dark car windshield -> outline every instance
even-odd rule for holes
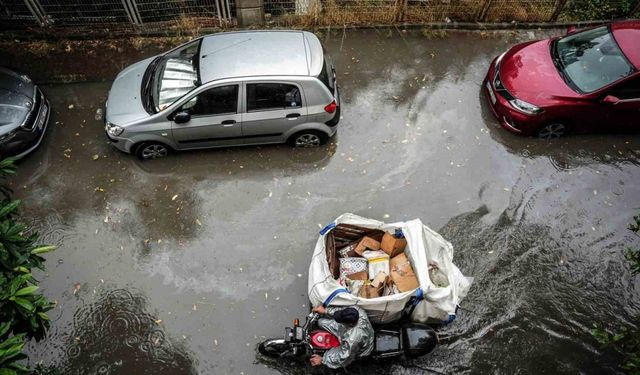
[[[153,74],[152,91],[154,107],[155,111],[161,111],[171,105],[177,100],[196,87],[200,85],[199,78],[199,68],[198,70],[199,57],[198,53],[201,40],[196,40],[161,57]]]
[[[561,74],[573,88],[584,93],[593,92],[633,73],[635,69],[628,61],[620,49],[607,27],[601,27],[567,36],[556,41],[552,52],[557,66]]]

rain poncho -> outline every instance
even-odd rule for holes
[[[372,351],[374,346],[374,331],[365,311],[361,308],[357,306],[347,306],[357,309],[359,314],[359,318],[357,323],[354,327],[350,328],[338,322],[331,318],[323,318],[319,319],[318,324],[320,328],[329,332],[337,337],[340,342],[340,346],[328,350],[323,356],[322,363],[328,367],[334,369],[345,367],[354,361],[355,359],[369,355]],[[347,307],[327,307],[327,314],[332,315],[336,312]]]

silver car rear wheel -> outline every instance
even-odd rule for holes
[[[295,144],[294,142],[295,147],[306,147],[304,148],[313,147],[317,147],[321,144],[321,140],[319,136],[315,134],[311,133],[306,133],[298,135],[295,139]]]
[[[150,143],[148,144],[143,144],[139,146],[136,153],[138,157],[142,160],[156,159],[165,157],[168,155],[169,151],[168,147],[162,144],[158,143]]]

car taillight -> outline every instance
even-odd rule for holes
[[[324,107],[324,110],[328,113],[333,113],[336,111],[337,105],[334,99],[333,101]]]

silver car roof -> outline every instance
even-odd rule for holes
[[[323,63],[323,50],[319,40],[314,34],[303,31],[271,31],[256,31],[234,32],[215,34],[203,37],[202,44],[200,48],[200,78],[202,83],[233,77],[262,76],[276,75],[299,76],[316,76],[320,73]]]

